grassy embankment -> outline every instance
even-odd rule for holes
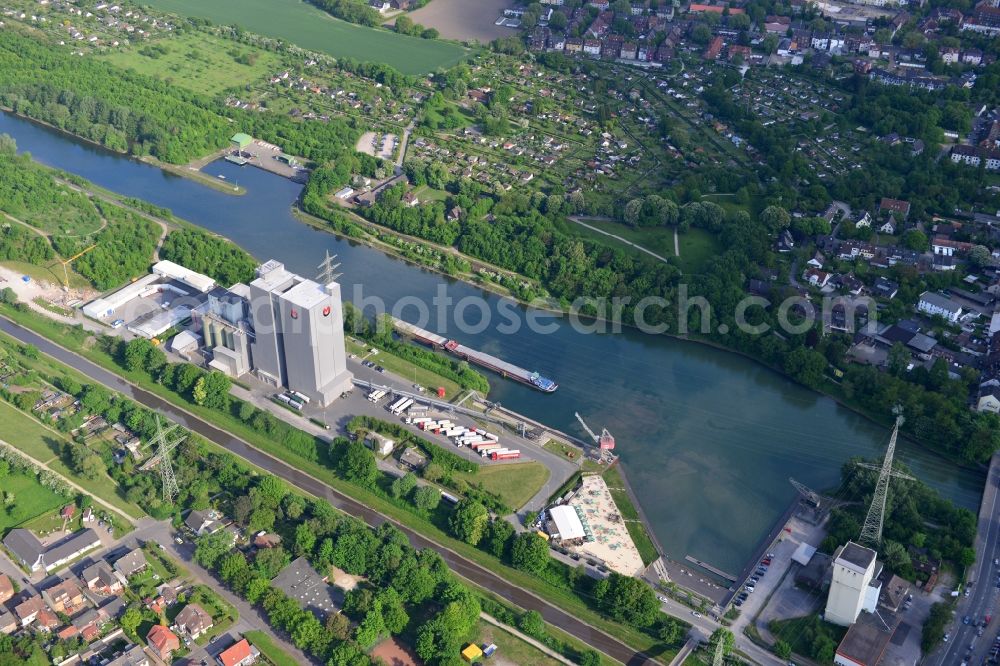
[[[608,486],[613,499],[624,519],[629,533],[640,554],[644,565],[648,565],[659,557],[659,553],[647,530],[646,526],[624,487],[624,482],[617,466],[608,469],[603,473],[603,477]]]
[[[369,357],[369,351],[374,345],[369,342],[346,338],[347,351],[356,355],[360,358],[365,358],[383,367],[388,371],[406,380],[424,387],[433,393],[437,387],[444,387],[448,399],[455,398],[463,389],[454,381],[440,376],[432,371],[420,367],[406,360],[380,349],[378,354]]]
[[[336,58],[350,57],[359,60],[385,63],[405,74],[424,74],[440,69],[446,69],[466,59],[473,51],[458,45],[438,40],[428,40],[401,35],[385,30],[366,27],[339,20],[308,4],[295,0],[215,0],[209,3],[198,0],[150,0],[149,4],[156,9],[181,15],[205,18],[219,25],[239,24],[242,28],[259,34],[291,42],[301,47],[326,53]]]
[[[503,565],[488,554],[450,536],[443,528],[400,507],[372,492],[342,480],[329,468],[319,462],[294,453],[228,414],[191,404],[140,372],[127,372],[110,357],[86,342],[91,336],[77,328],[62,325],[30,312],[22,312],[5,305],[0,305],[0,314],[77,353],[90,361],[247,441],[257,448],[309,474],[399,523],[418,531],[434,541],[485,568],[500,574],[509,582],[532,592],[633,647],[651,654],[664,663],[668,663],[676,653],[676,649],[665,646],[647,634],[608,619],[584,604],[580,598],[570,590],[548,584],[536,577]]]
[[[462,479],[472,486],[481,485],[483,489],[500,497],[507,506],[518,509],[530,500],[550,477],[549,469],[543,464],[535,462],[509,464],[496,464],[481,467],[476,474],[455,473],[456,477]]]

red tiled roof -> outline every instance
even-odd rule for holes
[[[245,638],[219,654],[219,659],[224,666],[233,666],[240,663],[245,659],[250,656],[251,652],[249,643]]]

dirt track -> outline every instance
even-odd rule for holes
[[[462,41],[470,41],[477,40],[484,44],[498,38],[517,35],[518,31],[493,24],[504,9],[513,5],[512,0],[432,0],[427,5],[408,14],[413,21],[427,27],[436,28],[442,37]]]

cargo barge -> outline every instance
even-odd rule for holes
[[[513,379],[540,391],[548,393],[554,392],[558,388],[558,384],[552,380],[541,375],[537,372],[528,371],[489,354],[476,350],[444,337],[393,317],[393,324],[401,334],[411,337],[435,349],[442,349],[469,362],[491,370],[506,378]]]

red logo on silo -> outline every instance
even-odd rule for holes
[[[323,308],[322,313],[324,317],[328,316],[331,312],[331,306],[327,306]]]
[[[293,320],[298,318],[298,311],[294,309],[290,309],[290,316]]]

